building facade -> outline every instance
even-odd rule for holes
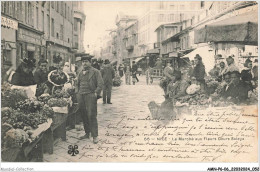
[[[73,9],[74,13],[73,20],[73,49],[76,50],[76,54],[80,53],[84,53],[85,51],[83,44],[84,38],[85,24],[86,16],[83,11],[84,10],[83,7],[84,6],[82,1],[75,1],[77,2],[73,2]]]
[[[14,68],[16,68],[20,63],[21,59],[26,58],[35,58],[37,62],[41,58],[47,59],[52,66],[53,62],[53,57],[60,56],[64,61],[71,62],[74,56],[77,51],[73,50],[74,28],[73,30],[74,22],[74,14],[73,2],[66,1],[1,1],[1,26],[2,30],[1,35],[2,47],[2,61],[7,59],[11,61]],[[83,29],[74,31],[82,35],[84,31],[85,18],[83,17],[80,28]],[[82,52],[83,48],[83,35],[82,38],[78,41],[80,45],[78,49]],[[78,14],[78,8],[74,11]]]
[[[232,39],[235,40],[235,38],[228,40],[225,38],[221,38],[221,33],[217,37],[219,38],[213,41],[209,39],[209,32],[205,37],[205,29],[214,24],[218,22],[225,26],[225,20],[230,19],[227,25],[232,23],[232,17],[237,16],[237,19],[233,19],[236,21],[242,20],[243,16],[239,17],[239,15],[249,12],[251,17],[247,17],[247,21],[254,19],[251,19],[258,7],[255,2],[235,2],[228,1],[226,2],[201,2],[201,9],[199,14],[193,16],[189,19],[185,20],[181,22],[181,26],[178,32],[173,34],[170,38],[162,41],[162,48],[166,56],[189,57],[192,61],[196,54],[200,54],[203,60],[206,65],[206,70],[207,72],[215,66],[217,59],[215,58],[221,56],[223,60],[230,55],[233,55],[235,59],[235,63],[242,68],[243,68],[240,61],[244,58],[238,58],[248,49],[255,49],[252,47],[249,48],[245,41],[232,41]],[[239,33],[237,33],[234,37],[238,37]],[[250,44],[254,44],[257,46],[255,41],[254,43],[249,43]],[[160,31],[157,30],[157,35]],[[158,40],[161,37],[158,35]],[[257,34],[257,31],[253,33]],[[232,32],[236,30],[231,31]]]

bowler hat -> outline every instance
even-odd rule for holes
[[[105,59],[105,62],[103,63],[108,64],[110,63],[108,59]]]

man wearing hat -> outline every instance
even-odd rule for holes
[[[108,59],[107,60],[106,58],[104,67],[101,71],[101,74],[104,82],[103,91],[103,104],[112,104],[111,101],[111,96],[113,81],[114,76],[115,78],[115,72]]]
[[[83,57],[81,58],[83,70],[78,74],[78,78],[76,82],[76,85],[79,96],[79,104],[85,132],[85,135],[80,137],[80,139],[84,139],[89,138],[90,134],[90,132],[93,138],[93,142],[94,144],[98,143],[98,133],[97,112],[97,100],[100,96],[101,91],[103,86],[103,80],[101,75],[99,71],[91,66],[91,57]]]

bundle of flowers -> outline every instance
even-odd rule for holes
[[[54,70],[52,71],[48,74],[48,81],[51,83],[55,86],[63,86],[65,83],[69,82],[69,76],[66,72]]]
[[[26,92],[24,90],[16,89],[9,89],[11,90],[7,90],[3,92],[1,92],[1,107],[9,107],[14,108],[15,106],[18,102],[26,100],[28,98]]]

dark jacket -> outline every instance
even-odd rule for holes
[[[19,86],[26,86],[35,85],[36,83],[33,76],[33,73],[31,72],[28,74],[23,72],[22,68],[20,67],[19,66],[15,72],[12,77],[11,84]]]
[[[132,72],[135,73],[137,72],[138,66],[135,64],[133,64],[132,67]]]
[[[191,76],[193,76],[197,79],[196,80],[200,82],[200,81],[204,81],[205,73],[206,73],[205,70],[205,66],[203,64],[199,64],[195,66],[193,71],[193,75]]]
[[[244,81],[251,81],[253,77],[252,76],[251,70],[242,70],[241,75],[241,79]]]
[[[103,87],[103,80],[99,70],[96,69],[92,67],[89,70],[89,79],[88,77],[89,86],[93,92],[93,93],[97,93],[97,95],[100,95],[101,91]],[[80,84],[80,81],[81,80],[77,79],[75,83],[75,92],[78,93]],[[80,71],[79,75],[83,73],[83,71]],[[78,79],[79,77],[77,76]]]
[[[101,71],[101,75],[103,79],[104,83],[104,85],[108,85],[106,84],[112,85],[113,83],[113,79],[115,76],[115,71],[112,67],[111,65],[105,65],[103,69]]]
[[[231,83],[226,91],[224,91],[223,96],[225,98],[231,97],[233,102],[237,104],[238,103],[243,103],[248,97],[248,86],[245,82],[241,81],[236,85],[235,85],[232,83]]]

